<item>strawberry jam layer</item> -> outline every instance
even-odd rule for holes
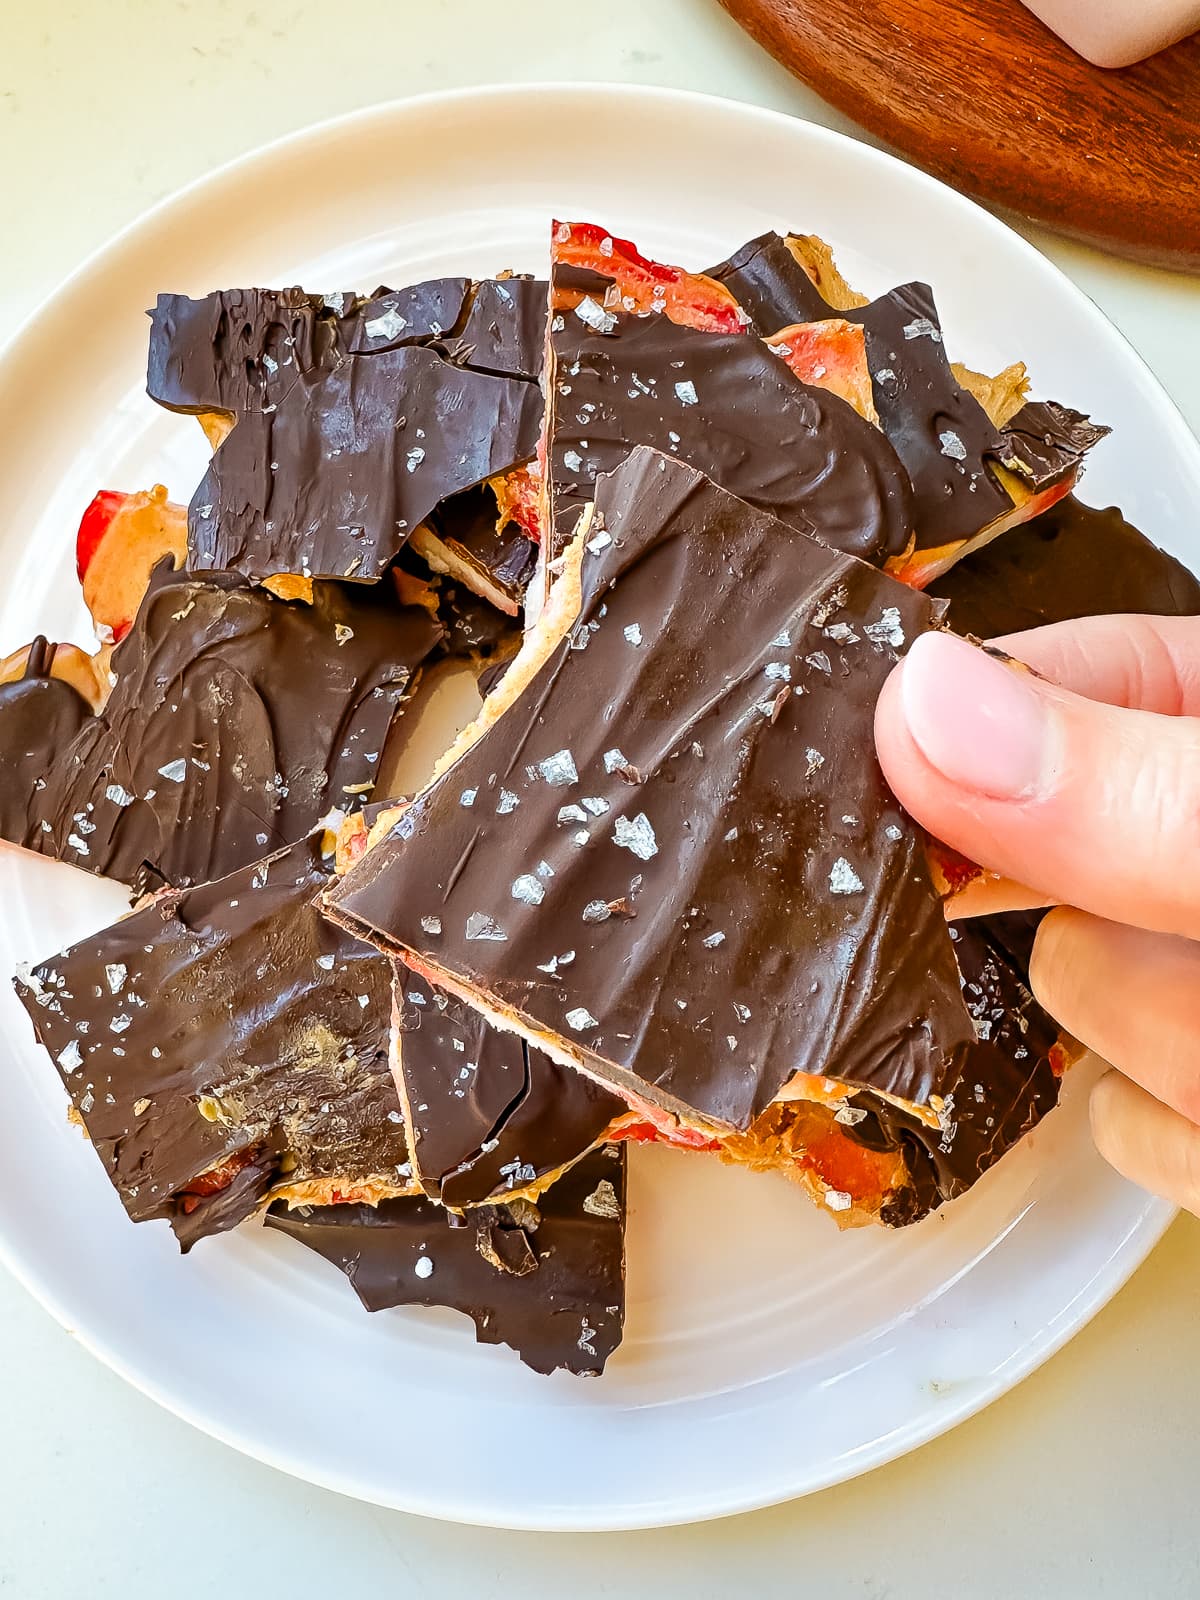
[[[624,310],[637,313],[660,312],[679,325],[716,333],[745,333],[750,323],[729,290],[712,278],[644,257],[630,240],[616,238],[595,224],[554,222],[552,234],[552,261],[557,265],[581,268],[614,280],[617,302]]]

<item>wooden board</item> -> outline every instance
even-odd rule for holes
[[[1130,68],[1108,72],[1082,60],[1016,0],[720,0],[726,9],[760,43],[826,100],[905,155],[957,189],[1123,255],[1182,270],[1200,271],[1200,34]]]

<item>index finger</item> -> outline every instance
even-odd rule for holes
[[[1200,715],[1200,617],[1156,617],[1140,615],[1111,615],[1082,618],[998,638],[992,642],[1054,683],[1092,700],[1113,706],[1171,715]]]

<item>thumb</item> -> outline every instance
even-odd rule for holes
[[[900,801],[929,832],[982,865],[1042,892],[1046,899],[1071,904],[1105,918],[1167,933],[1200,936],[1200,720],[1114,707],[1073,694],[946,632],[921,635],[885,686],[876,711],[876,744],[884,773]]]

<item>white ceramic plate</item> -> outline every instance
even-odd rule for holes
[[[669,1524],[765,1505],[857,1474],[944,1431],[1017,1382],[1090,1318],[1145,1256],[1171,1212],[1118,1180],[1090,1149],[1080,1080],[1071,1083],[1066,1105],[966,1200],[907,1232],[841,1234],[783,1180],[752,1177],[682,1153],[633,1151],[627,1340],[603,1380],[536,1379],[506,1351],[476,1347],[469,1324],[447,1312],[363,1313],[341,1276],[285,1239],[249,1227],[179,1258],[163,1226],[130,1227],[91,1153],[65,1125],[63,1093],[12,996],[0,994],[6,1097],[0,1123],[0,1252],[33,1293],[104,1360],[160,1403],[238,1448],[309,1480],[382,1504],[448,1518],[516,1527],[579,1529]],[[362,289],[442,272],[541,268],[551,213],[597,220],[667,258],[702,266],[770,225],[823,233],[852,281],[873,292],[915,275],[935,283],[951,353],[986,371],[1026,358],[1038,392],[1079,404],[1116,428],[1087,474],[1087,498],[1119,501],[1140,525],[1185,558],[1197,556],[1200,448],[1138,358],[1075,287],[1001,223],[920,173],[829,131],[739,104],[640,88],[518,88],[410,100],[323,125],[243,159],[156,209],[92,260],[37,314],[0,363],[0,556],[9,575],[0,606],[0,650],[12,649],[36,631],[88,640],[72,566],[72,530],[94,489],[164,482],[185,501],[202,472],[206,450],[196,425],[158,410],[143,395],[147,308],[161,288],[193,292],[248,283]],[[57,865],[0,852],[0,969],[51,954],[122,910],[122,893]]]

